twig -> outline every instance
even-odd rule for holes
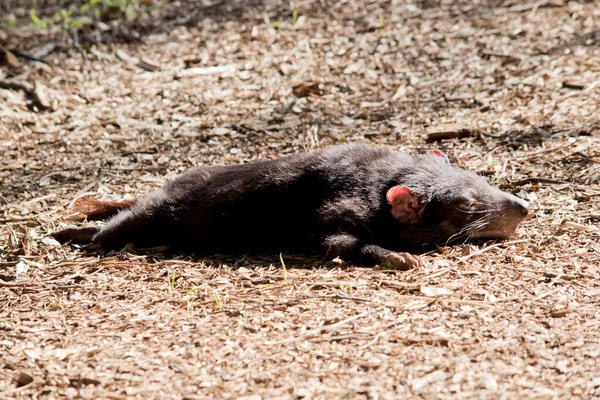
[[[397,335],[392,335],[391,337],[395,340],[405,342],[410,344],[425,343],[441,343],[446,344],[450,342],[449,338],[440,337],[422,338],[411,338],[403,336]]]
[[[457,263],[461,263],[465,261],[470,258],[480,254],[493,248],[505,245],[520,243],[529,241],[529,239],[520,239],[522,240],[517,240],[513,241],[497,243],[481,249],[473,253],[466,256],[462,257],[457,260]]]
[[[452,270],[449,268],[445,268],[447,269],[444,269],[434,273],[421,278],[423,281],[442,276],[450,272]]]
[[[510,296],[512,297],[498,298],[494,300],[490,300],[490,303],[494,303],[507,302],[512,301],[521,300],[524,298],[521,296]]]
[[[532,303],[536,301],[540,300],[557,292],[563,289],[560,287],[544,293],[543,293],[537,296],[530,301]]]
[[[584,225],[572,222],[573,221],[565,221],[562,225],[567,228],[571,228],[576,229],[580,231],[593,232],[599,232],[600,230],[598,227],[590,225]]]
[[[16,216],[10,217],[6,218],[0,219],[0,224],[6,224],[16,222],[20,222],[36,220],[38,216],[24,217],[20,217]]]
[[[354,334],[349,334],[345,335],[329,336],[327,337],[322,339],[321,341],[340,341],[350,339],[356,337],[356,335]]]
[[[464,138],[466,137],[477,136],[477,131],[470,127],[453,124],[446,125],[442,125],[438,127],[433,131],[426,135],[426,141],[430,142],[434,141],[438,141],[446,139]]]
[[[546,7],[559,7],[564,5],[563,3],[555,0],[543,0],[532,3],[518,4],[508,8],[508,12],[520,12],[529,11],[533,12],[539,8]]]
[[[20,261],[3,261],[5,262],[0,262],[0,268],[5,267],[9,267],[14,266]]]
[[[541,183],[554,184],[567,184],[570,182],[565,181],[548,178],[540,177],[532,177],[530,178],[526,178],[521,180],[509,182],[509,185],[514,186],[521,186],[529,184]]]
[[[33,85],[27,82],[21,82],[4,80],[0,80],[0,88],[4,89],[17,90],[22,90],[27,93],[30,94],[32,93],[34,89]]]
[[[422,285],[420,284],[415,284],[398,282],[386,280],[384,280],[379,283],[381,284],[398,290],[412,292],[418,292],[420,289]]]
[[[583,90],[570,93],[562,97],[564,99],[576,96],[580,96],[582,95],[590,92],[600,85],[600,80],[596,80],[589,85]]]
[[[575,274],[555,273],[556,272],[539,271],[531,269],[521,268],[512,268],[515,270],[521,272],[527,272],[531,273],[542,274],[547,277],[554,278],[558,276],[565,280],[572,280],[581,278],[592,279],[596,278],[593,276],[579,273]]]
[[[331,330],[333,330],[340,327],[341,326],[360,318],[364,317],[370,314],[372,312],[369,311],[358,314],[344,320],[338,322],[332,325],[326,326],[321,328],[322,331]]]
[[[484,51],[480,54],[485,57],[489,57],[504,58],[512,61],[521,62],[524,58],[519,56],[514,55],[501,53],[497,52],[488,51]]]
[[[324,299],[345,300],[350,300],[360,302],[365,302],[370,303],[374,301],[357,297],[356,297],[337,295],[324,296],[326,295],[320,296],[316,295],[314,296],[310,295],[312,296],[300,296],[299,299],[317,299],[321,298]]]
[[[448,303],[466,305],[481,307],[490,308],[496,308],[492,305],[481,301],[468,300],[456,299],[445,298],[447,299],[440,299],[439,301],[441,304]]]
[[[538,151],[530,153],[530,154],[520,157],[519,157],[514,160],[518,161],[529,160],[527,159],[533,158],[541,154],[543,154],[556,151],[573,146],[573,145],[578,142],[572,142],[574,143],[569,143],[564,145]]]
[[[39,286],[39,284],[32,282],[7,282],[1,279],[0,280],[0,286],[9,287],[16,287],[35,286]]]
[[[57,195],[56,193],[52,193],[47,195],[38,197],[24,202],[21,204],[24,206],[30,205],[35,203],[38,202],[50,199],[57,197]]]

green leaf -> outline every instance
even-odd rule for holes
[[[114,7],[119,9],[123,9],[125,6],[125,0],[104,0],[103,3],[106,7]]]
[[[383,270],[395,270],[399,268],[394,264],[391,262],[389,262],[389,263],[381,265],[380,264],[380,269]]]
[[[288,279],[288,272],[282,256],[282,253],[280,253],[280,261],[282,265],[283,271],[284,281],[287,286],[289,284]]]
[[[47,25],[44,21],[38,18],[36,14],[35,9],[31,8],[29,12],[32,22],[37,26],[42,29],[46,29]]]
[[[81,6],[80,11],[82,13],[84,13],[90,9],[93,8],[95,9],[96,7],[95,6],[102,0],[91,0]]]
[[[132,20],[136,18],[137,18],[138,14],[133,8],[134,7],[128,7],[126,11],[126,16],[128,20]]]
[[[74,19],[66,24],[66,26],[65,26],[67,30],[75,29],[79,27],[83,26],[92,22],[90,18],[86,17],[80,17]]]
[[[175,284],[176,272],[174,271],[171,273],[167,273],[168,290],[171,295],[175,293]]]
[[[7,16],[6,19],[6,23],[8,26],[13,28],[17,26],[17,22],[12,18],[9,16]]]
[[[222,311],[223,309],[223,303],[221,298],[219,294],[216,290],[216,289],[207,284],[202,284],[204,285],[192,287],[187,293],[187,295],[188,295],[195,291],[204,289],[211,294],[215,302],[216,307],[218,311]]]

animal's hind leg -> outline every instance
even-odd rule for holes
[[[119,213],[121,210],[131,208],[136,202],[136,200],[126,200],[118,202],[102,201],[91,198],[83,198],[76,201],[72,208],[73,211],[80,213],[86,216],[87,220],[96,220],[105,219]]]
[[[107,224],[102,227],[93,240],[104,248],[120,248],[132,242],[135,246],[148,246],[155,245],[148,242],[152,236],[152,232],[157,235],[156,230],[151,227],[153,216],[144,213],[134,212],[131,210],[124,210],[110,220]]]
[[[106,232],[106,228],[96,227],[98,226],[82,227],[70,226],[58,232],[51,233],[51,236],[61,243],[84,244],[89,244],[94,243],[102,245],[104,243],[98,242],[98,237],[104,232],[102,236],[114,239],[122,229],[115,229],[115,224],[109,222],[106,227],[113,227]],[[136,202],[135,200],[116,202],[107,202],[88,198],[77,201],[72,209],[87,216],[88,219],[102,219],[116,214],[125,209],[132,207]],[[128,218],[123,218],[126,214],[131,220],[131,211],[125,210],[122,217],[116,217],[112,220],[118,220],[122,221]],[[121,241],[112,247],[117,247],[121,244],[128,244]],[[131,222],[129,225],[125,224],[125,227],[131,228]]]
[[[165,243],[160,243],[160,239],[165,237],[156,233],[159,229],[152,227],[152,216],[132,212],[131,210],[126,210],[113,217],[104,227],[80,227],[70,226],[63,230],[51,234],[51,236],[61,243],[86,244],[93,244],[96,246],[109,249],[115,249],[123,247],[129,243],[135,244],[136,246],[147,247]]]
[[[130,208],[121,211],[107,222],[93,239],[94,243],[97,243],[104,248],[120,248],[130,243],[137,247],[148,247],[172,244],[176,239],[177,231],[173,229],[173,225],[178,223],[166,201],[168,197],[163,189],[158,189],[143,198]]]

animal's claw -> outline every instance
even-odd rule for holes
[[[408,270],[415,267],[422,267],[422,262],[418,257],[406,252],[391,252],[386,256],[384,258],[384,262],[383,264],[392,266],[396,269],[404,270]]]

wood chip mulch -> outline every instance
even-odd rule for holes
[[[600,1],[323,1],[309,0],[292,4],[277,2],[159,2],[136,23],[114,21],[82,32],[77,41],[71,32],[0,27],[0,398],[283,398],[497,398],[588,399],[600,396],[600,133]],[[217,255],[206,259],[155,252],[122,251],[98,255],[59,245],[47,235],[67,224],[71,204],[86,196],[115,201],[141,196],[194,165],[250,162],[360,139],[414,153],[441,148],[456,165],[485,174],[490,181],[529,201],[535,213],[511,240],[446,247],[424,256],[425,266],[406,272],[381,270],[284,254],[285,274],[278,255],[235,257]],[[116,27],[138,39],[129,41],[115,34]],[[14,16],[28,15],[25,0]]]

